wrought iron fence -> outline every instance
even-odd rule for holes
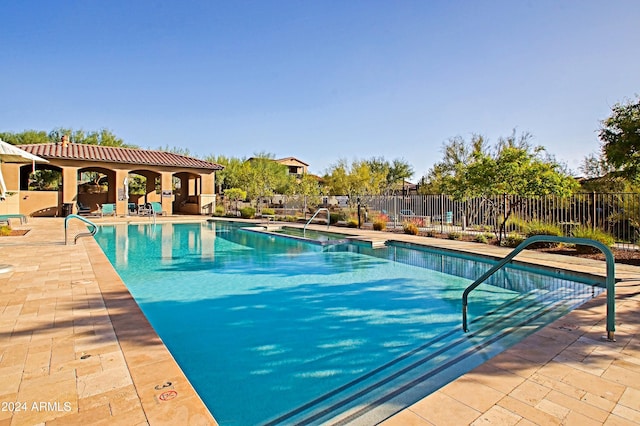
[[[379,197],[362,197],[361,203],[366,205],[372,217],[377,213],[388,215],[390,226],[401,226],[404,221],[414,221],[422,228],[436,232],[447,233],[460,231],[469,232],[498,232],[507,216],[504,232],[525,233],[528,225],[534,222],[554,225],[560,228],[563,234],[569,236],[578,228],[602,231],[614,238],[617,247],[628,249],[640,249],[640,193],[579,193],[570,197],[546,196],[535,198],[528,198],[510,195],[456,200],[446,195],[426,195]]]
[[[563,234],[570,237],[577,228],[599,230],[613,237],[618,248],[631,249],[640,249],[640,193],[578,193],[570,197],[546,196],[533,198],[505,195],[457,200],[450,196],[439,194],[430,195],[366,196],[359,197],[362,212],[366,211],[369,221],[385,214],[389,227],[402,227],[403,222],[412,221],[423,230],[441,233],[461,232],[468,233],[497,233],[507,217],[504,233],[525,233],[527,226],[534,222],[554,225],[560,228]],[[346,197],[310,197],[281,195],[262,200],[259,207],[274,207],[277,215],[296,217],[310,217],[317,207],[330,207],[332,211],[341,211],[347,217],[356,215],[357,201]]]

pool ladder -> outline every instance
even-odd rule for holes
[[[307,227],[319,213],[323,210],[327,212],[327,229],[329,229],[330,225],[330,212],[328,208],[319,208],[314,214],[305,225],[303,229],[303,236],[306,237],[306,229]]]
[[[76,244],[78,239],[82,237],[89,236],[94,236],[98,232],[98,228],[96,224],[89,220],[81,216],[74,214],[69,214],[65,219],[65,224],[64,222],[65,230],[65,245],[69,244],[68,243],[68,222],[72,219],[78,219],[88,224],[92,229],[88,232],[84,232],[77,234],[74,238],[74,244]]]
[[[462,298],[463,318],[463,328],[464,332],[468,332],[467,321],[467,316],[468,294],[496,272],[504,267],[511,262],[514,257],[527,247],[537,242],[552,242],[591,246],[597,248],[605,255],[606,263],[607,312],[606,329],[607,333],[606,340],[615,342],[615,262],[614,257],[609,247],[598,241],[582,238],[550,236],[546,235],[539,235],[528,238],[520,244],[507,256],[500,261],[468,287],[464,290]]]

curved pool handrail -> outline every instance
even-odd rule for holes
[[[512,261],[514,257],[527,247],[536,242],[554,242],[581,245],[585,245],[597,248],[605,255],[606,263],[607,315],[607,340],[611,341],[615,341],[614,332],[615,334],[615,262],[614,257],[609,247],[598,241],[584,238],[566,237],[543,235],[539,235],[528,238],[517,246],[511,253],[500,261],[468,287],[464,290],[462,298],[463,318],[463,331],[468,332],[467,321],[467,313],[468,297],[469,293],[496,272]]]
[[[319,212],[323,211],[323,210],[327,212],[327,229],[329,229],[330,225],[330,212],[328,208],[319,208],[309,220],[305,225],[303,229],[303,235],[306,236],[306,229],[307,227],[318,214]]]
[[[65,219],[65,224],[64,222],[65,230],[65,246],[68,242],[68,222],[72,219],[78,219],[84,222],[92,227],[91,231],[77,234],[74,239],[74,244],[78,243],[77,242],[78,238],[86,236],[92,236],[96,235],[99,229],[97,225],[93,222],[84,217],[80,216],[76,214],[69,214]]]

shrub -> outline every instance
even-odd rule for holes
[[[373,221],[373,229],[377,231],[381,231],[385,229],[386,227],[386,221],[379,218],[378,218]]]
[[[262,215],[275,215],[275,210],[272,208],[263,208],[261,212]]]
[[[347,220],[347,226],[350,228],[357,228],[358,224],[358,223],[357,219],[353,218],[351,218]]]
[[[9,226],[3,225],[5,226],[0,226],[0,236],[7,236],[11,234],[11,230],[10,226]]]
[[[415,223],[411,222],[404,222],[403,225],[403,232],[407,234],[414,235],[418,235],[419,230],[417,225]]]
[[[533,221],[528,223],[525,228],[525,233],[527,237],[539,235],[561,236],[563,235],[562,230],[559,226],[554,224],[538,221]],[[548,248],[555,247],[559,244],[550,242],[538,242],[540,243],[535,243],[529,246],[531,248]]]
[[[453,240],[460,240],[462,236],[463,235],[459,232],[452,232],[447,235],[447,237],[448,239]]]
[[[502,240],[501,246],[513,248],[517,246],[524,241],[524,239],[521,235],[513,233],[512,233],[508,235]]]
[[[428,237],[435,237],[436,235],[435,231],[431,230],[427,230],[426,232],[425,230],[425,236]]]
[[[485,244],[487,244],[489,240],[485,234],[476,234],[474,238],[474,242]]]
[[[287,222],[296,222],[297,220],[298,219],[294,216],[288,215],[283,219]]]
[[[507,221],[505,228],[507,231],[516,232],[526,233],[529,225],[533,222],[529,222],[515,215],[511,215]],[[540,221],[536,223],[541,223]]]
[[[572,232],[572,236],[578,238],[585,238],[590,239],[601,242],[603,244],[611,248],[614,245],[615,241],[614,237],[598,229],[593,229],[589,227],[585,226],[580,226],[575,228]],[[596,253],[601,250],[591,246],[581,245],[576,245],[576,250],[580,253]]]
[[[340,221],[342,221],[346,219],[346,217],[344,213],[342,212],[334,212],[330,213],[330,224],[334,224]]]
[[[219,205],[217,205],[213,214],[215,216],[224,216],[225,214],[225,210],[223,206]]]
[[[244,207],[240,209],[240,214],[242,218],[253,218],[255,215],[256,209],[252,207]]]

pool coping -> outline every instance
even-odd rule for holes
[[[121,421],[128,424],[217,424],[140,310],[95,240],[91,238],[80,239],[77,246],[58,245],[62,234],[51,227],[62,227],[62,220],[33,218],[24,228],[31,229],[26,238],[6,244],[0,239],[0,256],[15,269],[0,275],[0,284],[3,297],[0,303],[0,323],[12,327],[11,333],[3,334],[4,347],[0,348],[0,380],[6,389],[0,393],[0,401],[5,402],[36,395],[33,384],[53,388],[58,400],[64,396],[75,402],[72,412],[55,411],[16,413],[0,412],[0,424],[59,424]],[[640,424],[640,343],[637,336],[640,320],[640,268],[616,264],[616,275],[621,281],[616,292],[618,318],[615,344],[599,340],[604,333],[604,298],[599,296],[480,366],[385,421],[385,425],[469,424],[496,421],[506,424],[580,422],[584,424]],[[528,261],[601,276],[605,272],[604,262],[568,259],[564,256],[527,252],[521,256]],[[88,315],[71,310],[73,321],[64,329],[65,335],[53,334],[45,340],[37,338],[37,329],[27,327],[40,318],[49,318],[62,317],[69,303],[94,303]],[[476,244],[388,233],[384,238],[472,253],[491,251],[498,258],[510,250]],[[97,380],[120,370],[108,364],[120,362],[119,352],[129,377],[85,398],[81,394]],[[97,360],[88,371],[81,363],[87,337],[82,325],[92,320],[92,337],[103,337],[110,344],[86,348],[90,360]],[[381,232],[358,230],[347,232],[342,228],[331,227],[339,233],[350,233],[379,240]],[[44,297],[42,287],[57,285],[55,305]],[[202,221],[206,219],[167,217],[158,221]],[[124,219],[95,220],[100,224],[136,221]],[[175,397],[162,401],[159,396],[170,391],[176,392]],[[76,394],[62,386],[74,384]],[[82,299],[98,293],[99,299]],[[108,340],[111,332],[116,340]],[[110,352],[97,353],[101,348]]]

